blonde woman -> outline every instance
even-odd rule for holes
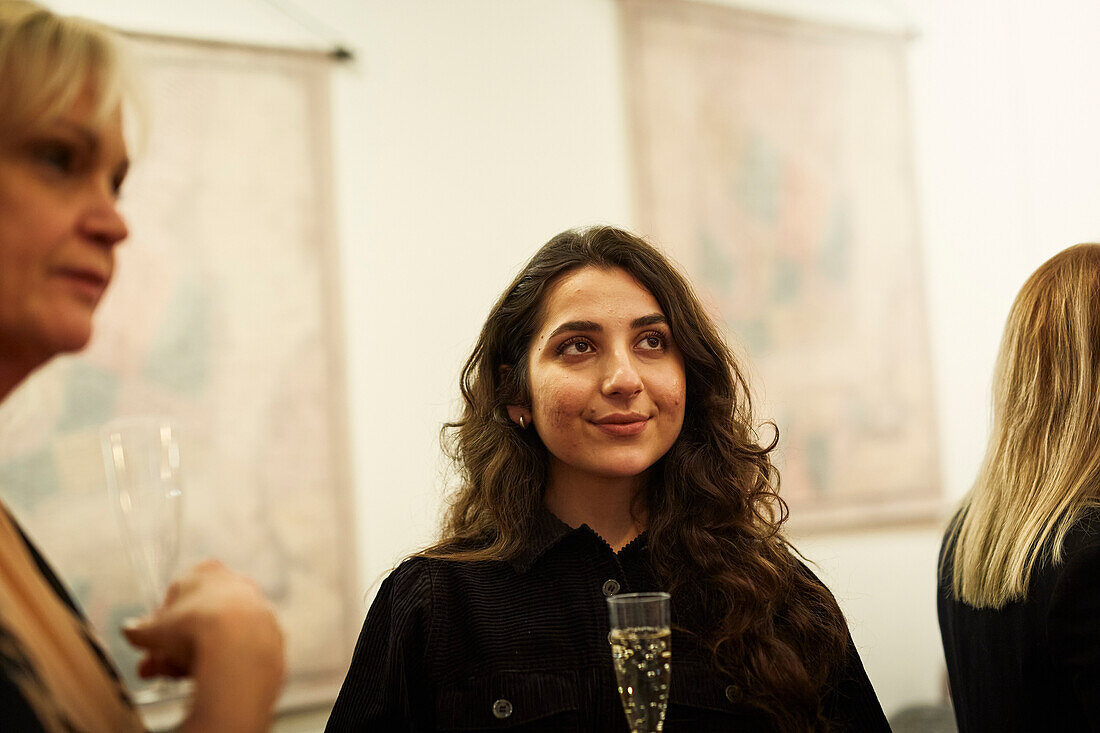
[[[1010,312],[995,370],[992,435],[978,478],[948,530],[941,558],[939,616],[956,716],[961,731],[1100,731],[1100,244],[1081,244],[1060,252],[1041,266],[1025,283]]]
[[[0,0],[0,400],[54,355],[80,350],[90,339],[93,313],[112,275],[115,250],[128,232],[115,204],[129,165],[120,112],[125,85],[113,40],[101,29],[85,22],[59,17],[29,2]],[[130,732],[142,729],[140,718],[82,615],[51,568],[0,503],[0,731]],[[195,682],[192,708],[182,731],[256,731],[265,729],[283,676],[282,636],[270,608],[254,584],[212,561],[197,567],[172,586],[157,612],[126,629],[129,640],[147,653],[138,670],[143,675],[192,676]]]

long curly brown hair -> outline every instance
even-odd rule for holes
[[[763,445],[756,433],[749,388],[740,366],[684,277],[658,250],[629,232],[609,227],[565,231],[551,239],[531,259],[493,307],[461,375],[463,416],[443,428],[444,443],[458,472],[459,484],[443,523],[440,541],[422,554],[456,560],[510,559],[520,552],[547,485],[548,453],[535,431],[520,430],[508,417],[507,405],[531,405],[528,384],[528,347],[540,326],[546,294],[562,276],[583,267],[622,268],[653,294],[666,317],[685,364],[687,391],[684,425],[674,445],[650,471],[645,494],[649,553],[659,582],[676,597],[690,597],[699,614],[692,630],[709,644],[717,668],[737,685],[744,701],[769,715],[780,730],[807,730],[828,728],[821,697],[847,655],[848,634],[844,618],[832,595],[804,569],[779,531],[788,511],[778,494],[779,476],[770,459],[779,432]]]

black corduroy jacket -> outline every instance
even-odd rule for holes
[[[586,525],[573,530],[548,512],[538,518],[526,551],[514,561],[463,562],[415,557],[400,565],[383,583],[365,621],[351,664],[326,731],[615,731],[628,731],[612,666],[606,597],[618,593],[660,590],[650,567],[644,534],[617,553]],[[696,635],[677,630],[678,602],[674,596],[670,696],[665,731],[772,731],[759,713],[741,702],[739,691],[712,668],[709,652]],[[825,704],[845,730],[874,732],[890,730],[855,648],[850,645],[848,662]]]

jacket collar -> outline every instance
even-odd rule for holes
[[[576,531],[540,504],[539,510],[532,518],[529,531],[528,540],[520,553],[509,561],[513,568],[519,573],[525,573],[533,564],[567,535]]]
[[[586,524],[576,528],[572,528],[540,504],[539,510],[532,518],[527,542],[521,551],[508,562],[520,574],[526,573],[538,560],[556,546],[566,537],[574,534],[590,536],[593,540],[607,547],[608,551],[612,551],[606,541]],[[647,533],[643,532],[628,543],[618,554],[620,555],[643,551],[646,547]]]

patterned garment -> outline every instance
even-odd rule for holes
[[[33,663],[30,654],[10,627],[7,619],[0,617],[0,731],[15,731],[31,733],[85,733],[72,723]],[[141,726],[132,701],[76,604],[47,563],[10,515],[4,515],[17,531],[39,573],[62,603],[71,611],[81,637],[109,678],[118,697],[116,703],[129,713],[128,727]]]

